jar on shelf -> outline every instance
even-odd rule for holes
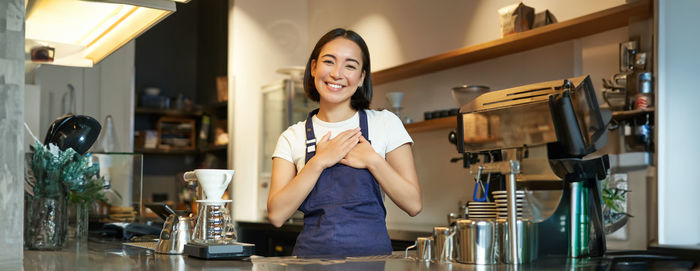
[[[646,72],[644,73],[640,73],[638,77],[638,91],[635,96],[633,109],[645,109],[653,107],[653,99],[652,76],[652,72]]]

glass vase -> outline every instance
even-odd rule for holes
[[[77,252],[87,252],[89,216],[90,204],[81,202],[80,203],[70,202],[68,209],[67,230],[66,239],[67,237],[67,243],[66,247]]]
[[[58,197],[44,198],[37,197],[28,199],[29,206],[26,206],[25,215],[25,245],[27,249],[36,250],[58,250],[62,248],[64,243],[65,237],[66,203],[65,197],[59,195]]]

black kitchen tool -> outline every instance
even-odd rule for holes
[[[164,203],[144,203],[144,206],[150,209],[155,213],[161,218],[164,220],[166,220],[168,216],[172,215],[170,214],[176,215],[175,211],[173,211],[171,207]]]
[[[101,130],[101,126],[99,122],[90,116],[68,114],[56,119],[50,126],[45,139],[44,144],[48,145],[50,143],[57,145],[61,150],[65,150],[68,148],[72,148],[81,155],[86,153],[95,142]]]

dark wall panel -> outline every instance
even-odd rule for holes
[[[135,59],[136,71],[135,84],[140,97],[142,89],[148,87],[156,87],[161,89],[161,95],[173,97],[182,94],[196,101],[198,34],[197,18],[199,1],[191,1],[186,4],[177,4],[177,11],[169,16],[136,39]]]

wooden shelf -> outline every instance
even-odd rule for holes
[[[421,132],[442,129],[452,128],[456,128],[457,120],[456,116],[451,116],[449,117],[439,118],[405,125],[406,130],[410,133]]]
[[[209,108],[215,108],[213,109],[222,108],[226,108],[228,104],[228,101],[220,101],[222,102],[217,102],[210,105],[209,104]]]
[[[198,117],[202,115],[202,111],[199,110],[185,111],[170,109],[165,109],[145,108],[135,108],[135,114],[149,114],[153,115],[176,116]]]
[[[649,18],[651,14],[651,0],[640,0],[569,20],[510,35],[503,38],[484,43],[466,47],[426,58],[414,61],[372,73],[373,84],[377,85],[451,68],[488,59],[525,51],[536,48],[586,36],[625,26],[627,26],[631,19],[638,20]]]
[[[134,152],[138,153],[147,154],[174,155],[182,155],[193,154],[191,155],[209,152],[226,151],[229,145],[213,145],[211,146],[202,147],[198,150],[186,149],[157,149],[135,148]]]
[[[178,155],[189,154],[194,155],[198,153],[196,150],[186,149],[154,149],[138,148],[134,148],[134,152],[137,153],[147,154],[168,155]]]
[[[614,111],[612,114],[612,119],[619,121],[634,118],[640,116],[642,116],[647,113],[652,113],[656,110],[652,107],[653,108],[641,109],[630,110],[620,111]]]
[[[228,149],[228,145],[210,145],[206,146],[200,147],[200,152],[210,152],[219,151],[223,151]]]

